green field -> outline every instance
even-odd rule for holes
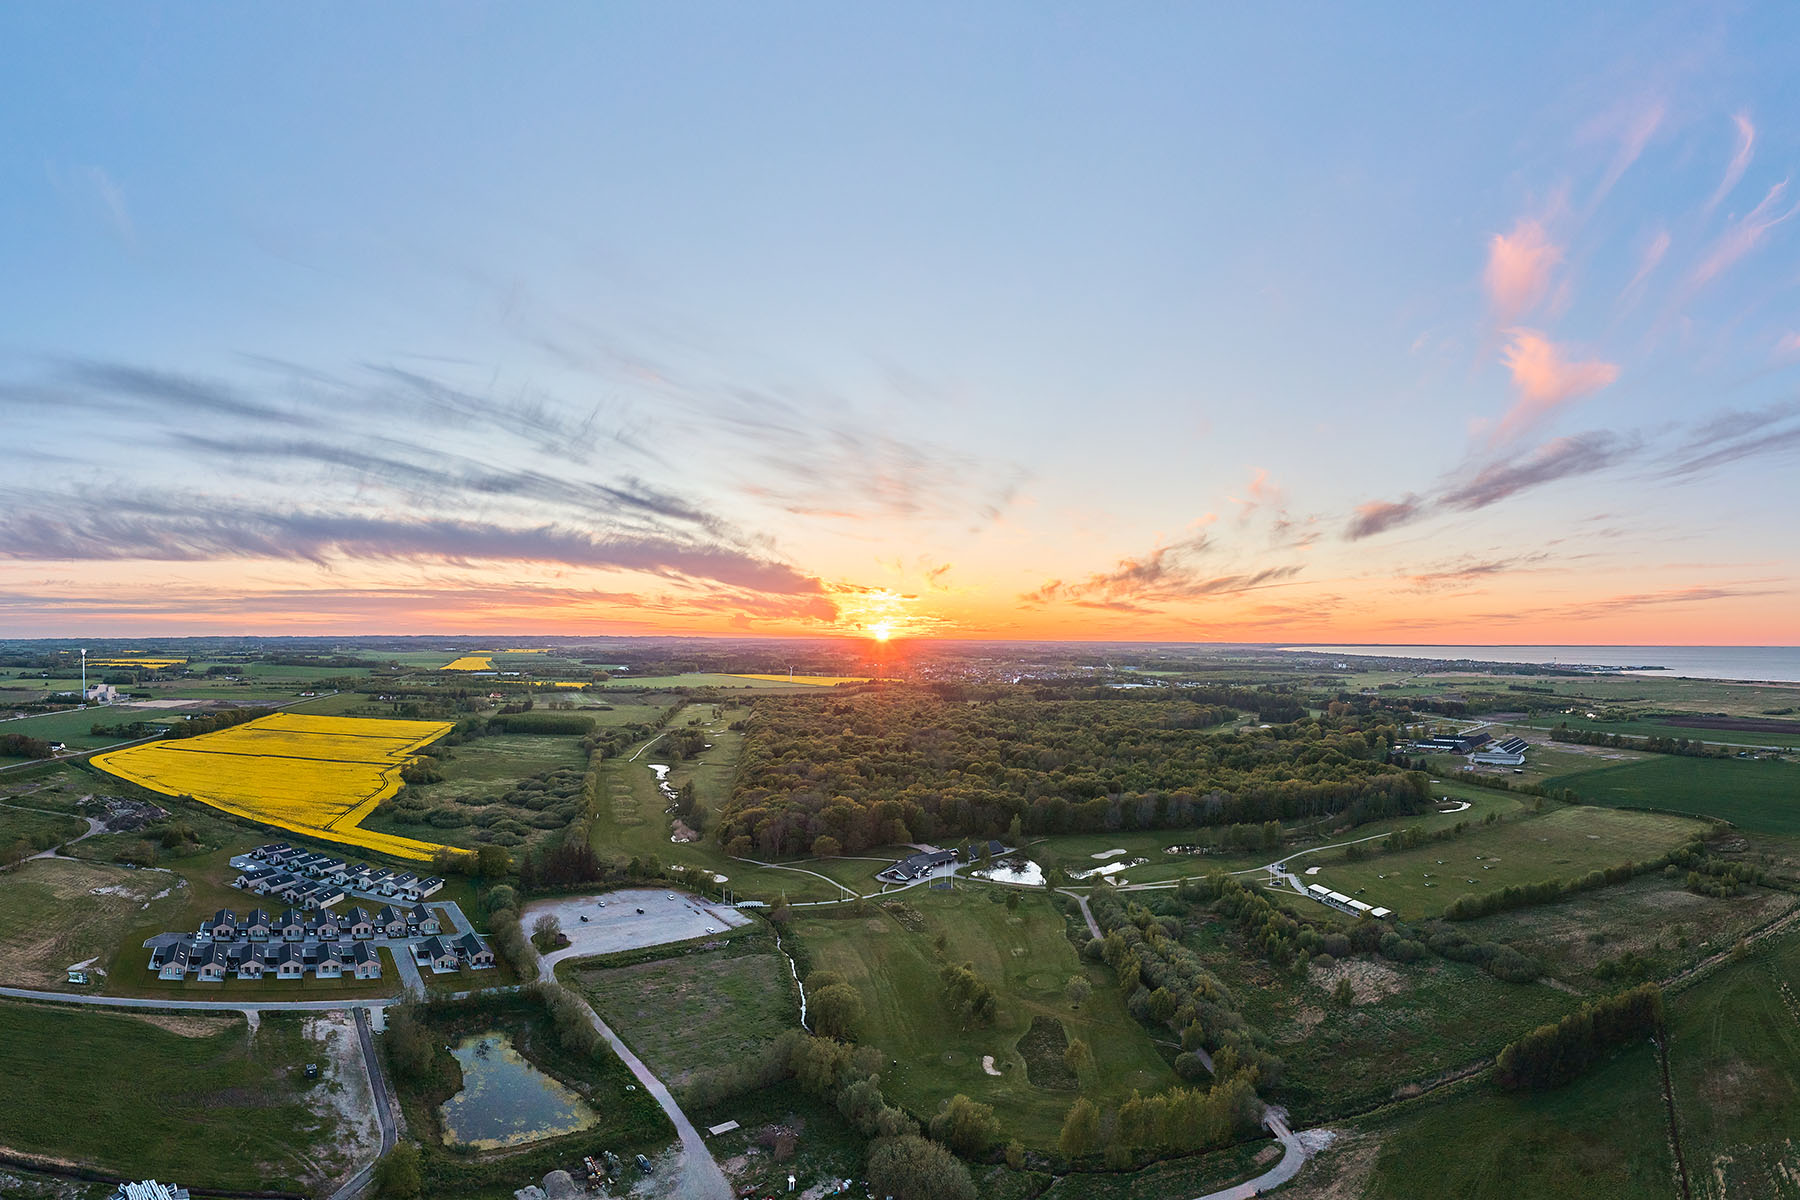
[[[1349,862],[1344,850],[1329,851],[1300,860],[1307,866],[1322,867],[1318,875],[1301,875],[1305,884],[1319,883],[1375,906],[1388,907],[1407,919],[1436,915],[1459,894],[1494,892],[1509,885],[1578,877],[1620,863],[1656,858],[1705,830],[1700,823],[1677,816],[1573,805],[1489,826],[1475,825],[1461,837],[1393,853],[1375,850],[1363,862]]]
[[[1800,746],[1800,733],[1699,728],[1666,723],[1652,718],[1640,718],[1618,721],[1591,721],[1580,715],[1557,716],[1553,718],[1546,715],[1532,722],[1527,726],[1545,731],[1552,730],[1559,724],[1566,723],[1573,729],[1635,737],[1662,737],[1743,746],[1772,746],[1793,747]],[[1793,722],[1794,717],[1772,719]]]
[[[94,736],[90,731],[96,723],[109,725],[167,715],[153,710],[128,712],[107,707],[93,707],[54,713],[48,713],[0,722],[0,734],[19,734],[51,742],[63,742],[72,750],[87,750],[114,744],[123,739],[113,735]]]
[[[1433,1195],[1464,1200],[1518,1200],[1523,1197],[1580,1197],[1584,1200],[1667,1200],[1676,1195],[1655,1051],[1647,1042],[1635,1045],[1565,1088],[1533,1095],[1504,1094],[1482,1079],[1436,1101],[1424,1101],[1368,1123],[1367,1130],[1381,1139],[1381,1149],[1361,1200],[1412,1200]]]
[[[303,1080],[302,1064],[328,1059],[299,1018],[265,1015],[253,1036],[241,1016],[142,1017],[0,1001],[0,1071],[13,1084],[0,1089],[0,1145],[28,1153],[72,1160],[139,1179],[154,1176],[196,1186],[239,1189],[274,1188],[312,1192],[321,1179],[320,1166],[340,1167],[351,1152],[323,1095],[332,1087],[362,1086],[359,1081]]]
[[[1081,963],[1066,935],[1063,917],[1043,894],[1024,895],[1016,913],[1009,913],[997,889],[981,888],[944,892],[909,891],[898,911],[871,905],[868,915],[858,918],[838,908],[830,920],[808,914],[792,924],[813,968],[840,971],[862,995],[866,1010],[858,1040],[877,1046],[897,1061],[883,1074],[882,1085],[890,1099],[926,1117],[958,1091],[995,1107],[1004,1122],[1003,1132],[1031,1147],[1052,1147],[1076,1091],[1033,1084],[1018,1044],[1037,1017],[1061,1023],[1067,1037],[1086,1040],[1098,1065],[1079,1091],[1101,1104],[1118,1104],[1135,1088],[1149,1094],[1175,1084],[1175,1077],[1144,1029],[1127,1015],[1108,969]],[[999,992],[999,1017],[993,1028],[960,1029],[943,1004],[933,943],[940,933],[947,939],[947,962],[968,963]],[[1076,973],[1088,976],[1093,993],[1077,1012],[1064,997],[1065,982]],[[993,1056],[999,1076],[983,1069],[983,1056]]]
[[[723,1068],[754,1058],[785,1029],[798,1028],[798,1002],[789,966],[769,935],[736,936],[721,950],[685,954],[628,966],[574,968],[572,981],[606,1020],[665,1083],[680,1090],[699,1071]]]
[[[1680,1124],[1682,1148],[1696,1200],[1729,1200],[1747,1196],[1777,1200],[1800,1198],[1800,1001],[1800,938],[1790,933],[1762,946],[1745,962],[1728,964],[1674,998],[1670,1005],[1670,1072]]]
[[[1699,814],[1729,821],[1748,831],[1791,835],[1800,834],[1800,764],[1771,760],[1709,759],[1659,755],[1645,761],[1553,779],[1549,786],[1572,789],[1590,804],[1636,807]]]
[[[708,688],[744,690],[818,691],[817,685],[791,684],[784,681],[762,680],[727,674],[711,673],[692,673],[679,675],[637,676],[626,674],[615,676],[608,682],[597,687],[610,691],[685,688]]]

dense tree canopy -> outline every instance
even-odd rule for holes
[[[855,854],[875,845],[960,837],[1006,837],[1016,827],[1027,835],[1259,823],[1349,812],[1357,819],[1411,813],[1424,803],[1424,779],[1386,765],[1396,730],[1372,717],[1305,719],[1290,724],[1218,730],[1236,718],[1238,710],[1183,693],[1071,699],[1028,694],[975,702],[945,699],[926,689],[897,688],[854,695],[760,697],[748,726],[736,787],[714,831],[723,844],[766,855],[802,853],[826,836],[833,852]]]

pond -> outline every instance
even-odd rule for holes
[[[463,1072],[463,1089],[443,1104],[440,1111],[445,1143],[484,1149],[506,1147],[571,1133],[594,1125],[599,1117],[579,1095],[529,1062],[513,1046],[507,1033],[491,1032],[464,1038],[452,1051]]]

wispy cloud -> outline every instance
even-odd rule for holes
[[[1464,512],[1485,508],[1526,490],[1552,482],[1598,471],[1616,465],[1631,447],[1616,435],[1602,431],[1591,431],[1582,434],[1552,439],[1520,457],[1491,464],[1467,481],[1444,492],[1438,501],[1443,507]]]
[[[1114,567],[1074,581],[1052,580],[1020,598],[1029,606],[1063,602],[1118,611],[1149,612],[1152,605],[1255,590],[1293,577],[1302,569],[1297,566],[1277,566],[1244,571],[1203,570],[1200,560],[1214,547],[1210,536],[1202,534],[1159,547],[1143,555],[1121,559]]]
[[[1429,506],[1417,496],[1410,494],[1400,501],[1371,501],[1357,506],[1345,533],[1346,540],[1357,540],[1385,532],[1416,520],[1425,515]]]
[[[1521,218],[1509,234],[1495,234],[1490,239],[1484,281],[1497,323],[1508,325],[1536,306],[1547,292],[1554,269],[1563,259],[1563,249],[1551,242],[1542,225],[1535,219]]]
[[[1499,424],[1495,434],[1502,439],[1515,437],[1535,426],[1566,403],[1605,388],[1618,379],[1618,365],[1598,360],[1568,362],[1559,346],[1535,330],[1515,329],[1501,357],[1511,374],[1518,399]]]
[[[1714,243],[1693,273],[1692,285],[1698,287],[1710,282],[1758,247],[1773,228],[1800,212],[1800,203],[1780,210],[1788,182],[1784,180],[1772,186],[1755,209],[1732,223]]]
[[[1417,590],[1428,591],[1497,576],[1532,567],[1547,561],[1550,556],[1543,552],[1510,556],[1505,558],[1480,560],[1468,558],[1427,571],[1401,576]]]
[[[1752,159],[1757,132],[1747,113],[1741,112],[1733,115],[1732,119],[1737,135],[1737,145],[1717,188],[1704,207],[1704,212],[1711,213],[1739,183]]]
[[[1659,473],[1667,478],[1686,478],[1750,458],[1793,453],[1800,450],[1800,401],[1787,401],[1757,410],[1722,412],[1686,432],[1677,445],[1664,456]]]
[[[303,560],[325,565],[342,560],[419,560],[441,562],[523,562],[624,570],[710,581],[754,591],[785,594],[822,593],[822,582],[785,564],[727,544],[663,537],[623,536],[553,525],[519,527],[441,518],[398,518],[385,515],[317,510],[225,509],[212,497],[179,504],[158,499],[109,497],[105,503],[87,503],[76,497],[47,498],[14,493],[7,498],[9,510],[0,521],[0,558],[55,561],[203,561],[225,559]]]

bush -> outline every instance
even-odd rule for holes
[[[917,1136],[881,1138],[870,1151],[867,1173],[875,1195],[892,1196],[896,1200],[975,1200],[976,1193],[967,1168],[942,1146]]]
[[[929,1122],[930,1137],[943,1143],[959,1154],[969,1158],[980,1155],[991,1147],[999,1137],[999,1122],[991,1106],[977,1102],[959,1093],[943,1103],[939,1111]]]

